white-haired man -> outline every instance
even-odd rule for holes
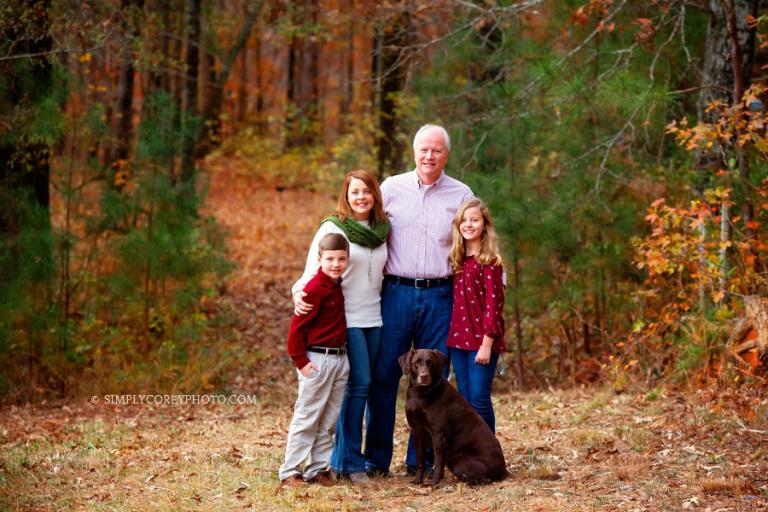
[[[379,355],[375,365],[368,403],[365,456],[366,470],[371,476],[388,475],[392,455],[397,393],[402,372],[397,359],[413,347],[439,350],[447,354],[446,343],[451,317],[453,294],[453,275],[448,259],[452,243],[452,222],[459,205],[474,196],[469,187],[444,173],[451,149],[449,134],[443,127],[429,124],[421,127],[414,137],[413,145],[416,168],[412,171],[390,177],[383,182],[381,188],[384,206],[391,223],[382,296],[383,331]],[[407,470],[412,471],[417,463],[411,439],[406,460]]]

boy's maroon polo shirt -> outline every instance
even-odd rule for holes
[[[340,283],[333,280],[319,269],[317,274],[308,282],[303,291],[307,294],[302,300],[314,306],[307,315],[293,315],[288,336],[288,352],[297,368],[301,369],[310,362],[306,354],[308,346],[343,347],[346,342],[346,325],[344,299]]]

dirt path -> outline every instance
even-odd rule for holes
[[[495,395],[498,433],[512,476],[502,483],[473,489],[449,477],[436,489],[411,485],[401,470],[407,431],[403,417],[398,418],[393,476],[365,488],[342,485],[331,488],[309,486],[296,490],[280,490],[276,473],[281,460],[295,393],[294,374],[282,350],[290,309],[287,288],[301,269],[306,248],[317,221],[332,203],[332,197],[304,192],[267,190],[227,168],[213,163],[209,206],[229,232],[232,257],[239,263],[228,287],[228,304],[240,313],[239,335],[243,344],[261,355],[259,368],[246,368],[224,393],[256,396],[254,405],[125,405],[89,404],[87,398],[56,406],[14,407],[1,410],[0,510],[379,510],[396,511],[429,510],[611,511],[702,510],[717,511],[768,510],[768,419],[754,421],[748,429],[734,412],[742,399],[732,395],[679,394],[659,389],[647,394],[617,394],[599,389],[521,393],[509,391],[508,378],[500,377]]]

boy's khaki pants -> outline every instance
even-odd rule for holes
[[[315,372],[309,377],[305,377],[297,370],[299,385],[297,399],[286,445],[285,461],[279,470],[279,477],[281,481],[295,475],[302,475],[305,480],[310,480],[329,466],[333,447],[333,436],[343,399],[349,373],[349,363],[346,355],[330,355],[308,352],[308,358],[320,368],[320,372]],[[303,468],[308,458],[310,462]]]

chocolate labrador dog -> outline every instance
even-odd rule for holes
[[[443,376],[443,369],[448,365],[448,357],[439,351],[422,349],[408,352],[398,359],[403,372],[409,375],[409,385],[406,397],[406,416],[413,435],[417,460],[416,473],[412,483],[421,484],[424,476],[424,454],[426,448],[432,447],[434,454],[434,467],[431,480],[432,487],[436,486],[442,478],[445,464],[462,481],[472,484],[484,484],[504,479],[508,474],[500,444],[487,424],[458,392]]]

